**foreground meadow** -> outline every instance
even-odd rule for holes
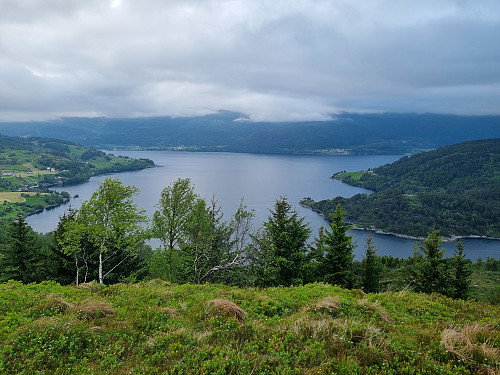
[[[406,292],[371,294],[320,284],[286,288],[237,288],[220,285],[173,285],[157,280],[136,284],[62,286],[49,282],[25,285],[11,281],[0,285],[0,374],[333,374],[495,374],[500,372],[500,306],[452,299],[437,295],[428,295]]]

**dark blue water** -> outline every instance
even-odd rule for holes
[[[190,178],[195,186],[195,191],[201,196],[209,200],[214,193],[228,221],[239,205],[242,198],[249,209],[255,210],[254,230],[258,228],[267,218],[269,210],[280,196],[286,196],[289,201],[310,224],[315,235],[320,227],[327,224],[319,215],[297,204],[304,197],[310,197],[316,201],[341,196],[348,197],[368,190],[347,185],[328,177],[341,170],[353,171],[372,168],[391,162],[400,157],[396,155],[365,155],[343,156],[303,155],[271,155],[220,153],[156,152],[141,151],[127,152],[120,151],[114,153],[134,157],[151,158],[158,167],[140,171],[120,173],[112,176],[120,178],[125,185],[134,185],[142,191],[135,201],[140,208],[144,208],[151,218],[159,199],[161,190],[179,178]],[[379,255],[392,255],[396,257],[407,257],[412,255],[415,241],[387,235],[374,234],[373,238]],[[466,253],[471,258],[500,257],[500,241],[472,239],[464,241]],[[37,232],[47,232],[53,230],[67,206],[62,206],[28,218],[29,223]],[[106,176],[98,176],[83,184],[62,188],[73,196],[78,194],[79,198],[72,200],[71,205],[77,209],[83,200],[87,200]],[[351,232],[358,245],[355,254],[357,259],[361,259],[367,232],[355,230]],[[453,253],[455,243],[444,243],[448,256]]]

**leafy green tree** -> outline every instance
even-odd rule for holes
[[[82,204],[78,216],[78,222],[85,225],[84,233],[90,242],[98,249],[98,278],[100,283],[104,283],[106,277],[129,258],[136,255],[145,239],[145,229],[140,225],[146,221],[146,217],[143,212],[138,210],[136,205],[133,201],[133,196],[139,192],[135,186],[124,186],[119,179],[106,178],[104,182],[100,183],[98,190],[94,192],[90,199]]]
[[[1,274],[3,281],[11,279],[20,281],[26,283],[37,281],[38,268],[36,264],[41,260],[37,254],[38,248],[34,233],[23,217],[19,217],[7,225],[7,241],[2,248],[2,267]]]
[[[498,271],[500,267],[500,260],[492,257],[488,256],[484,264],[484,269],[487,271]]]
[[[194,187],[191,183],[190,179],[179,179],[172,184],[174,185],[164,188],[161,194],[160,199],[157,205],[157,210],[153,216],[153,233],[155,237],[160,239],[164,248],[170,251],[182,241],[182,238],[196,202],[197,196],[194,192]]]
[[[371,233],[369,233],[366,239],[365,250],[365,257],[363,261],[363,290],[368,293],[375,293],[379,291],[380,278],[381,268],[380,263],[376,254],[376,249],[374,245]]]
[[[185,244],[191,249],[189,259],[193,266],[192,271],[195,283],[210,282],[217,282],[232,283],[233,280],[231,276],[235,269],[240,268],[247,259],[248,248],[251,231],[251,222],[254,216],[253,212],[248,210],[242,202],[229,222],[223,221],[223,214],[213,198],[211,204],[205,208],[204,212],[200,209],[205,206],[198,202],[199,208],[195,209],[191,229],[191,240]]]
[[[307,241],[311,232],[310,225],[304,222],[304,218],[299,218],[297,211],[293,209],[285,197],[281,197],[275,203],[273,211],[271,210],[267,220],[263,225],[264,229],[261,233],[261,237],[256,240],[259,253],[257,256],[259,266],[255,269],[264,279],[257,282],[257,284],[264,285],[281,285],[286,286],[303,284],[306,276]]]
[[[461,299],[465,299],[468,297],[470,286],[470,278],[472,274],[472,270],[471,261],[465,258],[464,247],[462,241],[458,241],[452,261],[453,283],[453,298]]]
[[[353,236],[347,234],[347,232],[352,226],[345,224],[343,220],[345,213],[340,204],[337,204],[335,214],[330,215],[331,221],[330,225],[330,230],[325,230],[323,235],[319,240],[319,245],[321,250],[324,255],[322,267],[323,280],[333,285],[338,285],[347,288],[351,288],[353,284],[352,262],[354,257],[353,252],[356,246],[353,242]]]
[[[80,273],[82,272],[83,282],[85,283],[89,280],[92,266],[90,257],[95,250],[89,241],[86,232],[86,224],[82,215],[79,215],[78,211],[70,207],[68,211],[60,218],[58,225],[54,233],[54,239],[57,244],[54,248],[54,251],[60,251],[68,261],[70,258],[74,264],[75,276],[75,282],[78,286],[81,280]]]
[[[191,183],[190,179],[179,179],[170,186],[163,189],[158,204],[156,205],[157,209],[153,216],[152,227],[152,236],[161,240],[167,267],[167,279],[173,282],[174,275],[173,264],[178,254],[174,252],[184,240],[188,224],[190,220],[198,197],[194,192],[194,187]]]
[[[252,224],[255,214],[253,210],[248,210],[242,199],[238,208],[229,222],[223,222],[223,225],[216,226],[216,230],[212,242],[212,250],[220,249],[214,252],[215,256],[211,267],[205,275],[207,281],[216,282],[222,282],[232,284],[246,285],[241,278],[244,274],[244,264],[248,261],[251,250]]]
[[[163,190],[153,218],[153,226],[151,231],[154,238],[159,238],[163,247],[162,252],[157,252],[151,259],[151,269],[153,274],[175,282],[189,282],[193,283],[212,282],[227,282],[232,279],[230,273],[241,266],[247,257],[246,250],[249,240],[251,221],[254,215],[241,202],[240,206],[230,222],[223,221],[223,214],[214,196],[209,204],[203,199],[194,193],[194,188],[189,179],[179,179]]]

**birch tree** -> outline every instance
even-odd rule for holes
[[[142,224],[147,220],[143,210],[138,210],[136,205],[133,201],[133,197],[138,194],[138,189],[133,186],[124,186],[119,179],[107,178],[100,184],[89,200],[83,203],[78,214],[78,221],[85,224],[84,233],[92,244],[98,249],[98,275],[99,283],[104,283],[105,278],[127,259],[136,255],[146,236]]]
[[[190,179],[179,179],[171,185],[163,189],[153,217],[151,232],[153,238],[158,238],[161,242],[167,269],[167,279],[174,282],[174,259],[178,254],[179,247],[185,237],[188,223],[192,215],[197,196],[194,192],[194,187],[191,183]]]

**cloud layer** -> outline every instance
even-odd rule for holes
[[[168,115],[177,116],[206,114],[222,109],[244,112],[254,120],[323,120],[340,111],[367,111],[432,112],[467,114],[500,114],[500,2],[477,0],[419,0],[364,0],[358,1],[336,0],[182,0],[109,0],[0,0],[0,120],[36,120],[67,116],[99,116],[122,117]]]

